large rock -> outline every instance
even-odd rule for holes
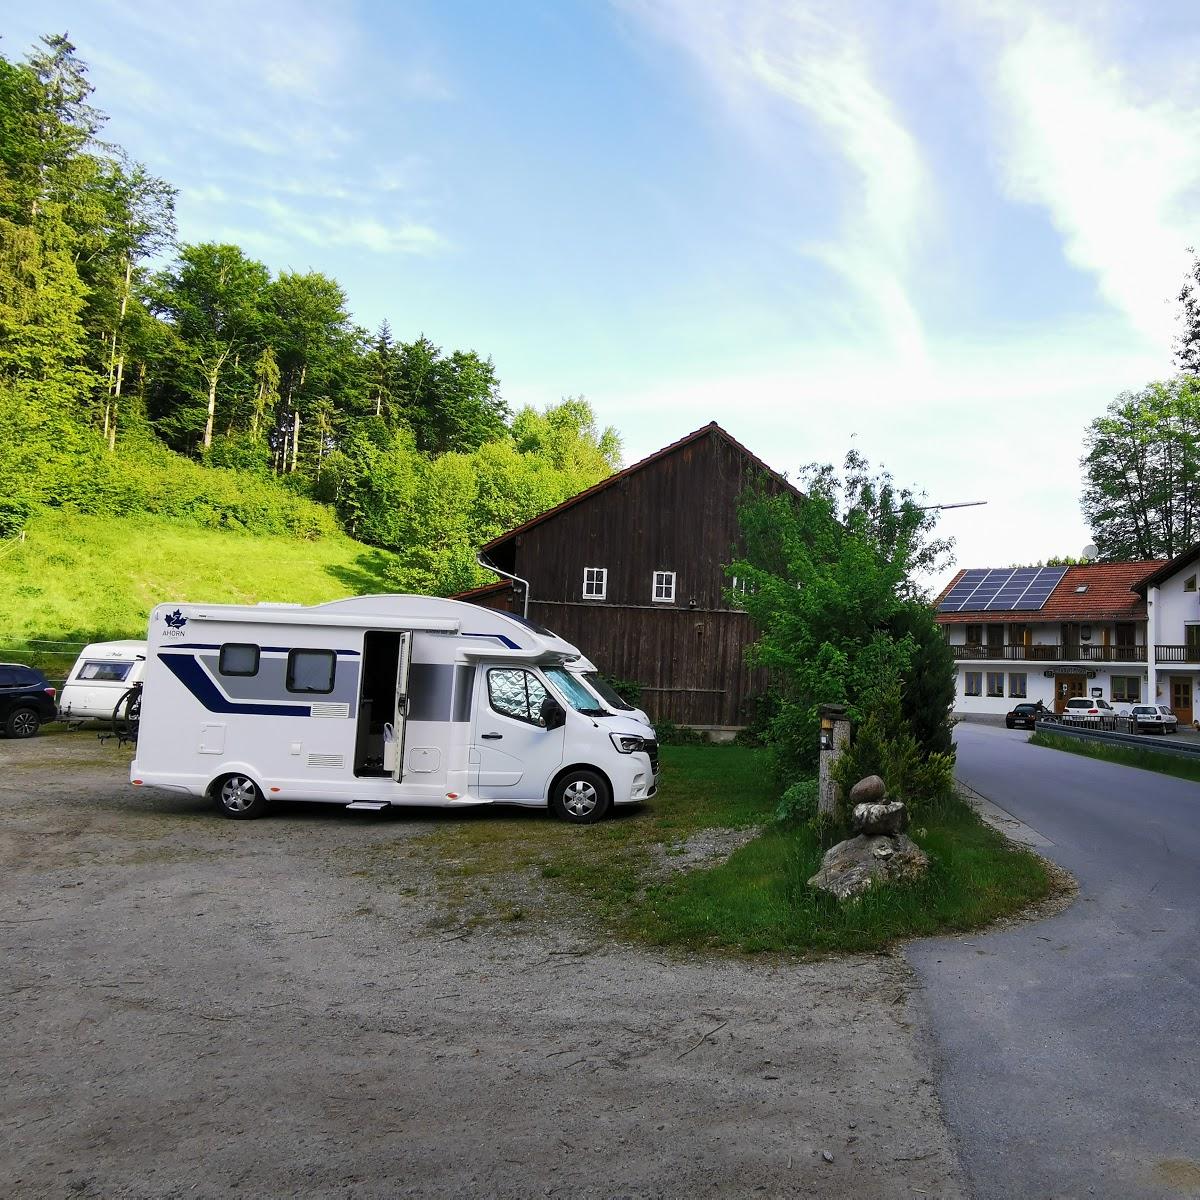
[[[852,828],[858,833],[869,835],[895,835],[904,833],[908,827],[908,813],[905,804],[899,801],[880,803],[867,803],[859,804],[854,808],[852,816]]]
[[[808,882],[810,886],[830,893],[840,900],[855,898],[881,884],[904,882],[918,879],[926,873],[929,863],[927,856],[911,839],[902,834],[898,836],[874,836],[860,835],[837,844],[825,854],[820,869]]]
[[[848,799],[849,803],[852,807],[862,804],[873,804],[885,800],[886,786],[884,781],[879,775],[872,775],[864,778],[852,787]]]

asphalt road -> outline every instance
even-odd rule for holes
[[[1068,869],[1081,884],[1077,901],[1059,916],[990,933],[914,943],[907,952],[922,977],[941,1074],[941,1096],[978,1198],[1107,1197],[1121,1200],[1200,1195],[1200,785],[1028,745],[1026,733],[964,723],[957,728],[959,778],[1051,841],[1041,852]]]

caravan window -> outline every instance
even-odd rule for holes
[[[494,711],[506,716],[538,725],[543,725],[540,711],[542,702],[547,696],[546,689],[536,675],[524,669],[493,669],[488,671],[488,687],[490,704]]]
[[[315,693],[324,694],[332,692],[334,684],[336,655],[332,650],[293,649],[289,652],[287,664],[286,687],[289,692]]]
[[[120,682],[126,680],[134,663],[128,661],[112,660],[103,660],[99,661],[87,660],[79,671],[77,678],[81,681],[110,682]]]
[[[228,643],[220,647],[218,670],[220,674],[228,676],[253,676],[258,673],[260,652],[257,645],[250,644]]]

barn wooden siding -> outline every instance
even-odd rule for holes
[[[766,687],[765,673],[746,667],[743,650],[756,636],[747,614],[731,610],[654,610],[619,607],[598,612],[595,606],[533,601],[529,616],[576,646],[608,677],[635,681],[643,685],[642,705],[653,719],[685,725],[740,726],[748,722],[747,700]]]
[[[722,592],[730,584],[723,568],[739,555],[738,501],[752,485],[774,493],[793,490],[717,426],[711,425],[483,548],[490,562],[531,582],[529,616],[578,646],[606,675],[644,685],[643,705],[653,718],[689,725],[745,725],[753,698],[766,689],[765,673],[745,667],[745,650],[757,635],[747,614],[730,607]],[[509,588],[465,594],[463,600],[520,613],[522,605]],[[607,593],[604,600],[584,600],[582,593],[586,567],[607,569]],[[656,571],[673,571],[677,578],[674,604],[655,603],[652,582]]]

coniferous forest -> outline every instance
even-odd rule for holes
[[[273,271],[233,244],[179,241],[174,220],[175,188],[104,137],[105,116],[94,100],[86,69],[65,37],[49,36],[25,60],[0,59],[0,539],[12,538],[45,507],[124,518],[147,514],[184,524],[313,539],[343,531],[387,556],[386,582],[396,589],[450,593],[493,578],[474,563],[478,544],[605,477],[619,464],[620,442],[614,429],[600,429],[582,397],[512,413],[503,400],[495,364],[476,350],[444,349],[419,333],[410,340],[383,321],[373,333],[357,325],[339,282],[318,272]]]

